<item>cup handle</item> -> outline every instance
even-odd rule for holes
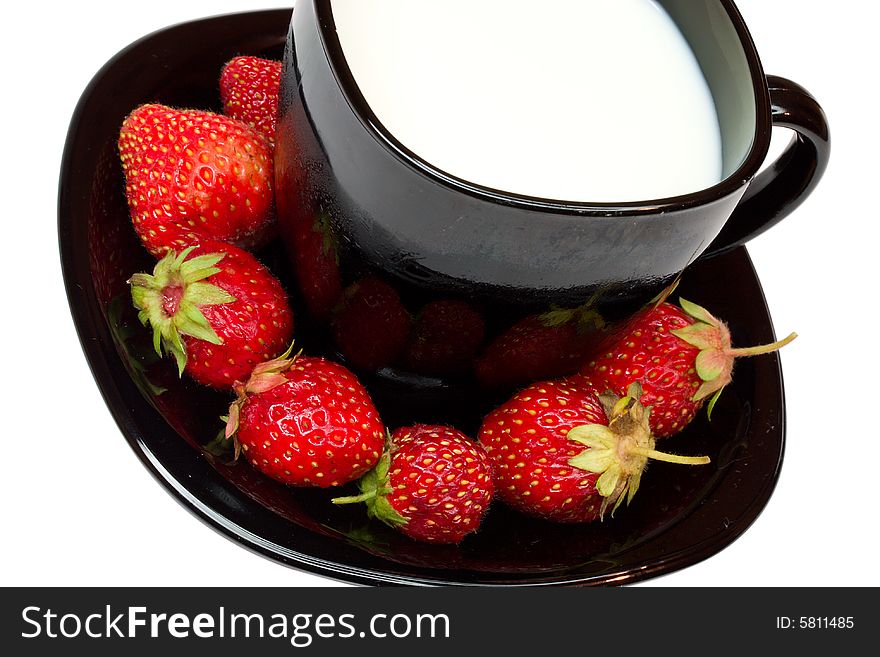
[[[739,246],[772,227],[797,208],[815,188],[826,169],[830,153],[829,128],[825,114],[815,99],[801,86],[787,79],[768,75],[767,80],[770,94],[772,125],[793,129],[795,134],[787,148],[774,163],[755,177],[735,210],[719,234],[707,249],[704,257],[713,256]]]

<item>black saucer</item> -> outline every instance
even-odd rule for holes
[[[240,53],[280,58],[290,16],[290,10],[256,12],[201,20],[155,32],[118,54],[93,78],[73,116],[62,164],[59,201],[59,238],[64,277],[74,321],[95,379],[122,432],[147,469],[196,516],[249,549],[284,564],[342,580],[374,584],[596,585],[629,583],[677,570],[716,554],[744,532],[765,506],[777,481],[784,445],[784,398],[780,363],[775,354],[739,362],[734,383],[724,392],[710,424],[703,414],[686,432],[661,444],[671,451],[712,456],[712,465],[698,469],[652,464],[632,505],[600,525],[561,526],[523,518],[496,504],[480,532],[456,548],[418,544],[364,518],[362,510],[333,507],[328,491],[288,489],[267,479],[244,463],[230,464],[225,456],[214,456],[200,449],[216,435],[228,397],[177,379],[174,367],[151,356],[148,334],[133,319],[125,281],[132,273],[152,266],[152,261],[136,240],[127,216],[115,146],[116,133],[125,115],[139,103],[151,101],[219,110],[217,79],[223,62]],[[686,275],[680,292],[729,321],[736,344],[761,344],[776,339],[758,278],[743,247],[695,265]],[[379,405],[387,422],[402,422],[415,413],[413,404],[379,396]],[[289,277],[285,258],[278,247],[258,255],[283,280]]]

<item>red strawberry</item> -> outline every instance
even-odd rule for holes
[[[104,307],[113,299],[128,292],[127,281],[131,272],[131,255],[143,257],[136,238],[123,219],[127,216],[127,206],[124,196],[117,190],[118,168],[118,154],[114,144],[108,142],[103,148],[93,175],[89,199],[88,234],[90,274],[99,301]]]
[[[429,375],[444,375],[464,372],[472,367],[474,358],[482,343],[485,335],[485,323],[481,314],[468,303],[455,300],[437,300],[424,305],[416,320],[412,334],[404,356],[404,365],[413,371]]]
[[[120,132],[118,145],[126,181],[126,194],[134,226],[145,247],[155,256],[160,257],[169,249],[179,250],[204,239],[213,239],[233,243],[244,248],[256,248],[270,239],[274,229],[272,157],[266,139],[242,123],[230,118],[199,110],[180,110],[156,104],[140,106],[125,119]]]
[[[223,110],[226,115],[243,122],[263,134],[274,145],[278,108],[280,82],[282,67],[281,62],[249,56],[239,56],[229,61],[223,68],[220,79],[220,88]]]
[[[250,254],[234,246],[214,241],[207,241],[178,253],[170,251],[157,263],[152,275],[142,272],[131,277],[132,297],[142,323],[152,325],[155,349],[159,354],[163,348],[175,357],[180,372],[186,371],[196,381],[217,388],[231,388],[235,381],[246,379],[257,364],[275,357],[290,343],[293,331],[293,319],[286,294],[278,281]]]
[[[411,328],[411,319],[394,288],[375,276],[368,276],[347,287],[332,323],[333,333],[339,352],[356,367],[366,370],[376,370],[394,363],[400,355],[406,344]]]
[[[343,292],[338,253],[338,242],[334,234],[331,216],[314,193],[314,185],[308,182],[306,172],[315,170],[314,162],[295,139],[288,139],[284,148],[276,151],[276,199],[279,222],[279,231],[295,271],[300,294],[311,316],[320,322],[327,323]],[[288,134],[294,130],[288,126]]]
[[[335,504],[367,502],[369,516],[378,518],[411,538],[428,542],[458,544],[469,534],[477,530],[493,496],[494,490],[490,461],[483,449],[457,430],[442,426],[416,425],[396,430],[392,435],[389,446],[375,469],[366,474],[359,483],[361,495],[334,499]]]
[[[609,506],[615,511],[626,496],[628,504],[636,492],[648,458],[687,464],[709,463],[708,458],[671,456],[654,451],[654,440],[648,427],[649,411],[639,403],[640,391],[637,383],[624,398],[608,395],[598,396],[593,389],[564,381],[549,381],[532,384],[486,416],[478,437],[493,463],[496,488],[502,500],[510,506],[526,514],[564,523],[589,522],[602,517]]]
[[[730,382],[735,358],[766,353],[779,349],[797,336],[793,333],[783,340],[767,345],[742,349],[732,348],[729,328],[703,308],[680,298],[681,307],[664,301],[640,311],[606,342],[581,371],[597,389],[623,394],[632,382],[639,382],[644,389],[643,404],[652,407],[651,427],[656,439],[676,434],[690,423],[707,398],[711,397],[708,408],[710,414],[721,391]]]
[[[483,385],[489,387],[513,387],[544,379],[561,377],[576,372],[596,343],[598,332],[604,325],[603,319],[589,305],[574,309],[557,309],[538,315],[532,315],[521,320],[489,344],[477,362],[476,371],[478,378]]]
[[[247,383],[235,385],[238,398],[231,406],[225,436],[235,438],[236,455],[242,453],[253,466],[268,476],[289,485],[325,487],[341,485],[360,477],[376,465],[384,447],[385,428],[368,393],[355,376],[342,365],[320,358],[296,356],[289,359],[285,353],[281,358],[259,365]]]
[[[338,303],[342,294],[342,287],[335,241],[332,234],[327,216],[322,213],[311,225],[298,233],[294,239],[293,258],[296,269],[300,292],[311,314],[320,321],[328,320],[333,309]]]

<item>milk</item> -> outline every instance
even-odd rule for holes
[[[506,192],[565,201],[618,202],[656,199],[697,191],[717,183],[722,177],[720,130],[712,96],[690,48],[672,20],[653,0],[330,0],[342,49],[360,90],[377,118],[404,146],[435,167],[464,180]]]

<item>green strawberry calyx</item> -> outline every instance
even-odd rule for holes
[[[606,327],[606,322],[597,309],[597,305],[601,294],[601,288],[583,305],[573,308],[565,308],[557,306],[551,306],[549,310],[538,316],[539,321],[546,327],[551,328],[563,326],[572,322],[576,322],[576,330],[579,335],[602,330]]]
[[[322,211],[317,215],[311,231],[318,233],[322,241],[322,255],[327,256],[332,254],[336,264],[339,265],[339,257],[337,252],[336,245],[331,228],[331,224],[329,215]]]
[[[388,496],[392,491],[389,481],[389,474],[394,446],[388,436],[386,449],[376,466],[361,477],[358,482],[360,494],[355,496],[339,497],[331,499],[332,504],[341,505],[359,503],[366,503],[369,517],[377,519],[392,527],[405,524],[409,521],[391,506]]]
[[[569,464],[579,469],[600,475],[596,482],[596,490],[604,498],[600,510],[601,519],[610,506],[612,515],[624,500],[629,504],[639,488],[641,477],[649,459],[685,465],[702,465],[711,462],[708,456],[680,456],[657,451],[649,425],[650,408],[639,403],[642,393],[641,385],[637,382],[630,385],[626,395],[622,398],[607,392],[599,397],[609,421],[607,426],[602,424],[592,424],[575,427],[568,432],[567,438],[589,448],[569,460]]]
[[[235,447],[235,458],[237,459],[240,453],[240,446],[236,437],[240,422],[241,410],[249,395],[263,393],[285,383],[288,378],[283,374],[290,370],[303,351],[299,351],[291,357],[295,343],[291,343],[287,350],[275,359],[263,362],[255,366],[246,382],[236,381],[233,385],[233,390],[236,394],[236,399],[230,404],[228,415],[222,418],[226,424],[225,433],[225,440],[233,438]]]
[[[753,356],[773,352],[790,343],[798,336],[793,332],[784,339],[768,344],[745,348],[733,348],[730,331],[726,324],[701,306],[680,298],[679,303],[682,310],[696,321],[683,329],[672,330],[672,334],[700,350],[695,362],[695,369],[702,382],[692,397],[692,401],[699,401],[712,395],[708,408],[709,416],[722,391],[732,380],[735,358]]]
[[[201,311],[201,307],[230,303],[236,300],[231,294],[205,280],[221,271],[216,265],[225,257],[225,253],[211,253],[187,259],[194,247],[190,247],[178,254],[171,250],[156,264],[152,274],[142,273],[134,274],[129,281],[134,306],[139,310],[138,318],[144,326],[149,324],[153,330],[153,345],[157,354],[169,353],[173,355],[178,365],[179,375],[183,373],[187,360],[186,348],[181,336],[185,335],[217,345],[223,342]]]

